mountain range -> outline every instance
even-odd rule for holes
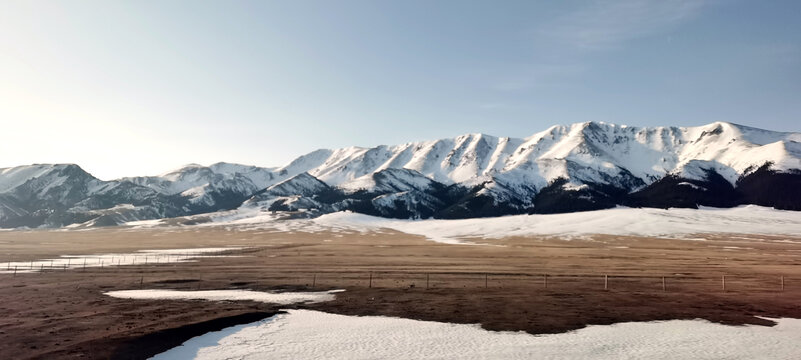
[[[553,127],[525,138],[496,137],[482,134],[470,134],[444,139],[368,148],[350,147],[335,150],[321,149],[302,156],[282,167],[269,168],[226,163],[204,166],[192,164],[162,175],[101,181],[74,164],[37,164],[0,169],[0,228],[81,226],[85,227],[118,225],[130,221],[184,216],[247,207],[311,216],[345,210],[384,217],[403,218],[469,218],[531,213],[555,213],[603,209],[617,206],[644,207],[731,207],[749,203],[789,210],[801,210],[801,133],[776,132],[723,122],[694,127],[638,127],[592,122]]]

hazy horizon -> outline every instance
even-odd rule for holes
[[[801,24],[796,19],[801,3],[790,1],[627,1],[528,2],[491,2],[249,1],[224,4],[204,1],[138,2],[7,1],[0,4],[0,115],[5,137],[0,144],[0,168],[35,163],[75,163],[101,179],[164,173],[189,163],[208,165],[220,161],[268,167],[279,166],[318,148],[368,147],[452,137],[468,133],[484,133],[496,136],[526,137],[554,125],[598,121],[635,126],[696,126],[723,121],[776,131],[801,131]]]

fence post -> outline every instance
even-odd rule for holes
[[[548,277],[547,273],[545,274],[544,275],[543,280],[544,288],[546,288],[547,290],[548,284]]]
[[[780,278],[781,282],[781,291],[784,291],[785,287],[784,277],[783,274]]]
[[[372,288],[372,282],[373,274],[374,273],[370,272],[369,277],[369,283],[368,288]]]
[[[608,290],[608,275],[605,274],[604,277],[604,290]]]
[[[726,289],[726,282],[725,275],[722,275],[722,289],[725,293]]]
[[[666,290],[666,283],[665,278],[666,277],[662,276],[662,291],[665,292]]]

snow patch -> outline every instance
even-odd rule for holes
[[[335,294],[344,290],[334,290],[322,292],[265,292],[249,290],[210,290],[188,291],[153,289],[146,289],[144,290],[130,290],[110,291],[103,294],[116,298],[135,299],[178,300],[235,301],[251,301],[283,305],[299,303],[304,303],[321,302],[334,300]]]
[[[683,186],[688,186],[696,190],[700,190],[705,191],[706,189],[702,187],[696,185],[689,182],[681,182],[676,185]]]
[[[626,358],[649,359],[798,359],[799,351],[797,345],[801,340],[801,319],[775,319],[778,325],[771,327],[749,325],[743,326],[726,326],[702,320],[679,320],[648,322],[633,322],[602,326],[590,326],[573,332],[535,336],[521,332],[496,332],[484,330],[477,325],[467,325],[373,316],[346,316],[307,310],[288,310],[288,312],[259,322],[232,327],[191,339],[180,346],[158,355],[152,359],[205,359],[212,360],[233,359],[534,359],[617,359]]]

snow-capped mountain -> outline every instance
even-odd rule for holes
[[[186,211],[193,212],[213,211],[227,207],[236,207],[253,194],[282,179],[274,173],[273,169],[226,163],[217,163],[207,167],[195,164],[190,164],[171,172],[157,176],[136,177],[120,179],[139,185],[147,187],[165,195],[176,195],[187,198]]]
[[[414,218],[425,217],[458,218],[524,213],[565,212],[606,208],[618,205],[662,207],[732,206],[750,203],[801,211],[801,133],[775,132],[722,122],[696,127],[639,127],[590,122],[550,128],[525,138],[506,138],[474,133],[453,138],[369,148],[351,147],[333,150],[321,149],[302,156],[283,167],[269,168],[223,163],[207,166],[189,165],[166,174],[101,182],[74,165],[35,165],[0,169],[0,227],[116,224],[124,220],[187,215],[246,206],[282,211],[304,210],[309,214],[348,210],[388,217]]]
[[[89,222],[96,225],[105,224],[110,225],[137,219],[176,216],[182,213],[176,201],[148,188],[138,186],[129,182],[111,181],[102,181],[92,176],[75,164],[36,165],[0,169],[0,227],[37,226],[57,227],[77,223]]]
[[[672,173],[681,173],[686,176],[698,176],[697,168],[713,168],[733,184],[747,168],[772,162],[775,170],[798,169],[801,165],[801,134],[772,132],[743,126],[720,122],[698,127],[679,128],[675,127],[643,128],[588,122],[564,126],[555,126],[526,138],[501,138],[480,134],[463,135],[455,138],[370,148],[351,147],[333,151],[320,165],[314,164],[303,170],[331,185],[338,185],[387,168],[403,168],[417,171],[432,179],[446,184],[467,183],[483,176],[505,179],[509,182],[526,183],[541,188],[559,178],[569,178],[572,184],[579,184],[583,181],[613,183],[623,186],[646,185]]]

